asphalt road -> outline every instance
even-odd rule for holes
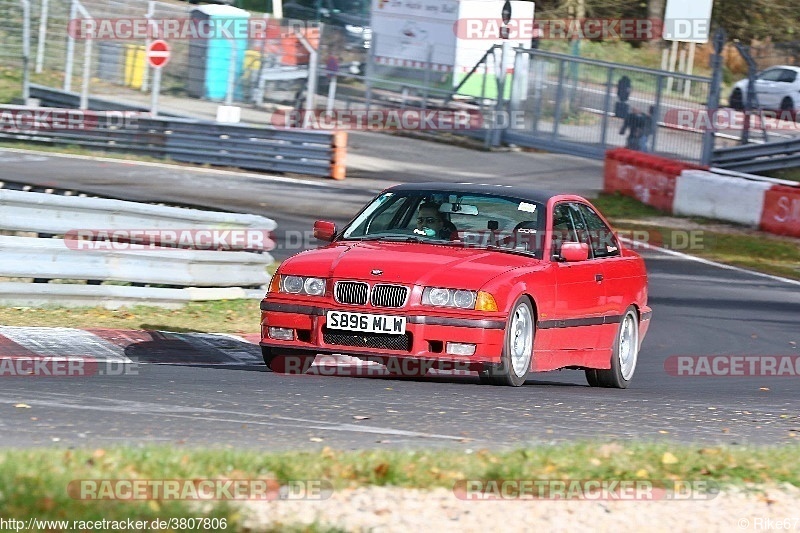
[[[671,439],[688,442],[773,444],[792,441],[800,431],[798,377],[675,377],[665,371],[665,360],[675,355],[800,355],[800,286],[654,252],[647,252],[653,323],[642,350],[635,380],[628,390],[590,389],[579,370],[537,374],[523,388],[480,386],[474,378],[397,379],[274,375],[261,366],[228,367],[143,364],[138,374],[124,377],[48,378],[4,378],[0,387],[0,446],[104,446],[117,443],[160,442],[171,444],[251,447],[261,449],[288,449],[401,447],[496,448],[579,439]],[[39,160],[14,161],[9,152],[0,152],[4,178],[115,194],[142,200],[180,201],[271,215],[291,227],[307,228],[314,218],[346,219],[373,191],[379,179],[372,175],[342,183],[276,180],[209,172],[151,170],[128,164],[87,162],[47,156]],[[597,188],[600,176],[595,171],[585,185]],[[532,169],[539,163],[536,155],[512,154],[529,158]],[[12,407],[23,402],[31,409]]]

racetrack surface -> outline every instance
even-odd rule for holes
[[[644,252],[648,264],[653,322],[641,352],[636,377],[628,390],[594,389],[587,387],[582,372],[572,370],[534,375],[523,388],[480,386],[474,377],[434,377],[419,378],[287,376],[274,375],[257,363],[230,365],[159,362],[158,357],[175,355],[157,345],[137,347],[149,362],[138,367],[138,375],[59,378],[0,377],[0,446],[92,446],[139,442],[288,449],[401,447],[500,448],[577,439],[672,439],[685,442],[773,444],[792,441],[800,431],[798,377],[675,377],[665,372],[665,360],[675,355],[800,355],[800,286],[654,251]],[[5,179],[79,189],[136,200],[180,202],[273,216],[285,231],[307,231],[315,217],[344,222],[379,188],[375,176],[341,182],[279,179],[108,162],[97,162],[51,156],[28,156],[0,150]],[[574,189],[600,189],[598,169]],[[274,255],[280,259],[296,251],[284,242]],[[536,156],[515,153],[529,158],[532,169],[536,167]]]

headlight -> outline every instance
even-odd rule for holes
[[[325,283],[323,279],[319,278],[314,278],[310,277],[305,279],[304,285],[304,289],[307,294],[316,296],[323,295],[325,291]]]
[[[324,296],[326,284],[325,279],[313,277],[289,276],[281,276],[280,287],[281,292],[293,294],[305,294],[315,296]]]
[[[424,289],[422,299],[423,305],[454,307],[465,309],[474,309],[476,301],[476,292],[467,290],[456,290],[444,288],[437,288],[429,287]]]
[[[351,25],[347,24],[349,25],[345,25],[345,29],[349,32],[357,34],[362,34],[364,31],[364,27],[360,26]]]

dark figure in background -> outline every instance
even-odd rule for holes
[[[651,115],[641,112],[637,108],[633,108],[627,115],[620,130],[620,134],[624,135],[628,130],[629,132],[626,144],[626,148],[639,151],[648,151],[648,142],[653,129],[653,121]],[[651,105],[651,113],[653,108]]]

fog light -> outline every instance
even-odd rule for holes
[[[454,343],[448,342],[446,345],[446,353],[453,355],[467,356],[471,356],[475,354],[476,348],[476,344],[458,343]]]
[[[289,328],[269,327],[268,331],[269,337],[274,339],[281,340],[294,340],[294,330]]]

